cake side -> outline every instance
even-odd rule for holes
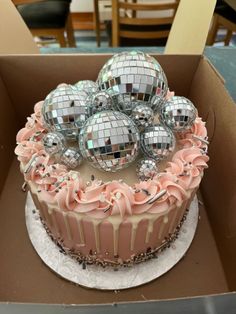
[[[199,117],[189,131],[178,135],[178,144],[183,147],[176,152],[164,171],[156,175],[153,180],[141,181],[131,186],[122,181],[113,181],[103,182],[95,179],[85,183],[77,171],[68,171],[66,167],[56,163],[45,151],[41,140],[46,131],[42,122],[41,111],[42,101],[35,105],[35,113],[29,118],[25,128],[19,131],[17,138],[18,145],[15,151],[21,164],[21,169],[30,188],[36,206],[40,211],[42,219],[51,235],[65,248],[82,259],[86,258],[92,262],[98,260],[109,263],[120,264],[130,261],[136,256],[155,250],[165,244],[178,227],[200,183],[204,170],[207,166],[208,157],[206,156],[207,146],[205,125]]]

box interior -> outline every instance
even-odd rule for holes
[[[45,97],[56,85],[62,82],[72,83],[84,79],[90,79],[95,80],[100,68],[111,55],[54,55],[46,56],[0,56],[0,101],[1,105],[0,126],[0,186],[2,190],[0,202],[0,245],[2,252],[0,272],[1,283],[0,288],[0,301],[5,302],[55,303],[70,304],[90,304],[167,299],[224,293],[236,290],[236,275],[234,268],[236,261],[236,254],[234,250],[236,243],[236,227],[234,185],[236,173],[236,167],[233,162],[234,150],[233,145],[236,135],[232,127],[235,120],[235,108],[232,100],[225,90],[222,80],[207,60],[200,56],[171,56],[165,55],[155,56],[165,70],[171,90],[175,91],[177,95],[183,95],[190,98],[198,108],[199,114],[207,123],[210,142],[209,151],[210,158],[209,168],[205,173],[201,188],[204,205],[200,205],[200,218],[196,234],[192,244],[186,255],[174,268],[164,275],[151,283],[132,289],[120,291],[103,291],[87,289],[70,283],[54,274],[40,259],[31,244],[26,231],[24,212],[26,193],[22,192],[23,177],[19,170],[19,164],[14,156],[15,140],[17,130],[25,125],[26,119],[33,111],[34,104]],[[224,184],[220,183],[224,177]]]

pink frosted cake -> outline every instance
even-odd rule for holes
[[[116,267],[121,265],[126,266],[148,260],[165,248],[176,238],[188,211],[189,206],[198,188],[208,161],[207,150],[207,133],[204,122],[197,115],[196,109],[190,101],[183,97],[174,97],[168,92],[167,81],[163,71],[155,59],[140,52],[118,54],[108,61],[100,72],[98,80],[99,92],[90,100],[83,101],[95,86],[87,81],[81,81],[76,88],[82,89],[90,84],[90,89],[77,92],[74,87],[63,85],[59,87],[59,96],[52,93],[43,101],[37,103],[34,108],[34,112],[28,120],[25,127],[17,133],[17,145],[15,152],[20,162],[20,167],[40,215],[42,222],[52,239],[66,252],[83,264],[111,265]],[[135,161],[140,155],[140,145],[144,155],[148,156],[141,165]],[[66,144],[73,142],[72,149],[64,146],[66,137]],[[87,102],[91,111],[87,116]],[[138,167],[138,177],[134,167]]]

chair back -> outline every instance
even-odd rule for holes
[[[170,27],[166,28],[162,27],[163,26],[172,24],[179,2],[179,0],[161,1],[160,0],[155,3],[148,3],[140,2],[140,3],[136,0],[132,0],[132,2],[128,2],[127,0],[112,0],[112,44],[114,47],[119,46],[120,42],[120,38],[152,39],[167,38],[170,31]],[[149,13],[147,11],[152,12],[152,17],[148,17]],[[156,15],[157,16],[153,17],[153,13],[155,11]],[[143,17],[143,15],[147,15],[147,17]],[[142,26],[142,30],[140,29]]]

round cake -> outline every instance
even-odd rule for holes
[[[33,114],[29,117],[25,126],[17,135],[17,145],[15,152],[20,162],[20,167],[46,230],[52,238],[63,250],[82,263],[106,266],[128,266],[145,261],[155,256],[175,239],[187,214],[189,206],[198,188],[208,161],[207,150],[207,133],[204,122],[198,117],[194,105],[187,98],[175,96],[167,90],[167,80],[161,67],[147,55],[140,53],[123,53],[108,61],[98,77],[97,88],[92,85],[94,91],[86,90],[86,86],[90,86],[89,81],[71,87],[65,84],[58,87],[55,93],[51,92],[45,101],[40,101],[35,105]],[[56,114],[55,105],[50,98],[57,101]],[[91,99],[95,99],[96,104],[94,108]],[[121,72],[123,61],[126,66]],[[64,90],[68,97],[63,96]],[[67,92],[66,87],[72,88]],[[91,97],[92,92],[97,95]]]

